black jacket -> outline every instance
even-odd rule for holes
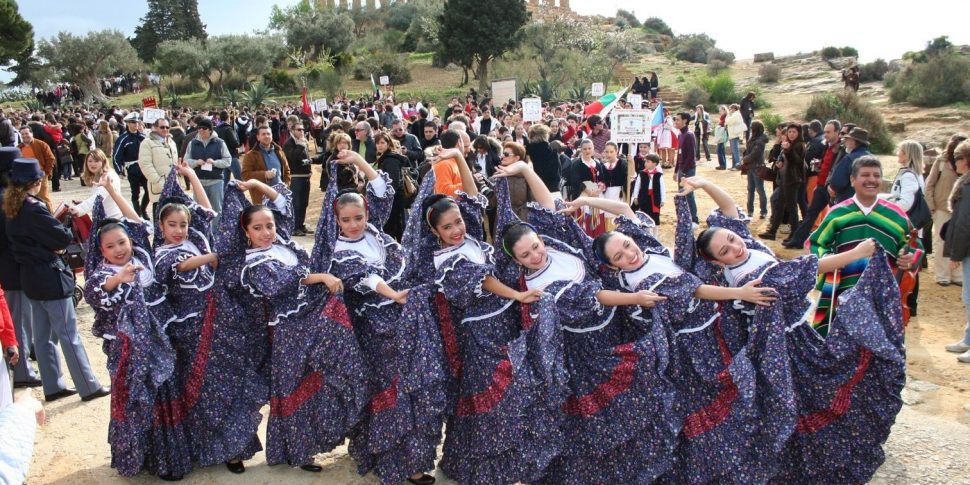
[[[232,158],[238,158],[238,150],[240,143],[235,129],[228,123],[222,123],[214,129],[215,133],[224,141],[229,151]]]
[[[805,161],[809,168],[811,167],[811,161],[815,159],[821,160],[824,156],[827,145],[822,134],[821,134],[809,141],[805,155]],[[817,172],[808,171],[808,175],[817,175]]]
[[[6,218],[4,213],[0,210],[0,285],[4,290],[21,291],[20,276],[20,267],[13,257],[11,244],[7,236],[6,225]],[[6,189],[0,188],[0,201]]]
[[[395,192],[392,206],[389,218],[383,227],[383,231],[400,242],[403,235],[404,227],[404,195],[402,183],[402,170],[407,170],[409,162],[407,158],[397,153],[389,152],[382,155],[376,164],[378,169],[387,173],[391,180],[391,185]]]
[[[311,168],[312,158],[306,146],[297,144],[293,137],[289,137],[282,148],[287,160],[291,172],[291,176],[296,175],[307,175],[311,174]]]
[[[410,167],[417,167],[425,158],[421,145],[417,137],[409,133],[406,133],[402,138],[392,137],[399,142],[401,146],[405,148],[407,157],[410,162]]]
[[[364,158],[367,163],[374,164],[377,158],[376,146],[372,138],[368,137],[365,141],[365,153]],[[354,138],[352,141],[352,150],[359,153],[360,140]]]
[[[534,170],[546,186],[550,192],[555,192],[559,190],[559,185],[561,177],[559,158],[552,149],[549,142],[530,142],[526,147],[526,152],[533,165]]]
[[[20,282],[25,295],[34,300],[59,300],[72,296],[75,282],[73,272],[55,252],[65,249],[72,240],[71,231],[54,218],[43,201],[29,195],[15,218],[7,220],[6,229],[14,258],[20,266]]]

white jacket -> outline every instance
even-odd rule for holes
[[[740,111],[735,111],[726,117],[726,125],[729,139],[742,138],[747,130],[747,125],[745,124]]]
[[[138,165],[143,175],[148,181],[149,188],[148,193],[151,203],[157,203],[164,186],[165,180],[174,164],[178,162],[178,149],[170,136],[163,138],[151,132],[142,142],[139,149]]]

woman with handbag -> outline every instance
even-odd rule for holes
[[[765,150],[768,140],[763,123],[759,120],[754,120],[751,125],[751,136],[743,154],[741,171],[747,178],[747,215],[754,215],[754,201],[755,191],[758,195],[760,203],[760,218],[765,219],[768,212],[768,204],[761,172],[765,169],[770,169],[764,165]],[[719,148],[719,157],[723,149]]]
[[[9,186],[4,194],[3,210],[7,219],[7,233],[14,259],[20,264],[20,279],[32,317],[33,338],[46,401],[51,401],[79,393],[83,402],[109,395],[110,391],[101,385],[94,373],[79,335],[73,298],[75,282],[73,273],[59,255],[72,240],[71,231],[55,219],[44,202],[37,197],[45,175],[36,159],[19,158],[14,161],[8,178]],[[54,343],[55,334],[77,390],[66,387],[61,372],[61,365]]]
[[[796,123],[790,123],[785,130],[781,142],[781,153],[775,160],[777,197],[777,201],[773,208],[768,229],[758,236],[763,239],[774,240],[781,223],[788,223],[792,227],[797,227],[799,215],[798,211],[797,198],[798,189],[805,176],[804,158],[805,152],[805,146],[801,136],[801,126]]]
[[[922,236],[922,227],[932,220],[932,214],[927,204],[924,193],[925,189],[925,182],[922,174],[923,170],[923,147],[919,142],[912,140],[906,140],[899,144],[897,155],[901,167],[892,184],[890,193],[879,195],[894,203],[907,213],[914,227],[920,230],[920,236]],[[916,285],[909,295],[908,305],[910,309],[911,315],[916,315],[917,301],[919,290],[919,272],[916,272]]]

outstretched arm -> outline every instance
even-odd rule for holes
[[[367,178],[369,182],[378,178],[379,176],[378,172],[363,158],[358,153],[351,150],[341,150],[337,155],[336,159],[339,164],[346,165],[354,164]]]
[[[188,162],[178,162],[175,166],[178,173],[188,179],[190,183],[195,201],[201,206],[207,209],[212,209],[210,200],[205,192],[201,183],[197,175],[193,169],[191,169],[187,163]]]
[[[824,256],[819,259],[818,268],[818,273],[829,273],[839,269],[843,268],[854,261],[865,258],[871,257],[876,247],[876,242],[872,239],[866,239],[850,250],[842,253],[834,253]]]
[[[532,165],[524,161],[519,161],[507,166],[497,166],[495,172],[495,177],[506,177],[518,174],[522,176],[526,181],[534,199],[538,204],[544,208],[551,210],[555,210],[555,204],[554,199],[545,184],[535,172]]]
[[[616,215],[623,215],[635,221],[637,220],[636,216],[632,209],[625,202],[611,200],[599,197],[590,197],[582,196],[572,201],[564,202],[567,207],[566,211],[572,211],[580,207],[589,207],[598,209]]]
[[[139,223],[143,222],[143,221],[136,211],[132,208],[128,201],[118,192],[112,183],[107,173],[104,173],[98,183],[98,185],[102,187],[117,205],[125,218],[134,222]]]
[[[723,189],[709,181],[700,177],[689,177],[681,181],[683,186],[678,195],[686,195],[698,189],[704,190],[718,206],[722,214],[726,217],[736,219],[740,216],[735,202]]]
[[[266,198],[272,201],[277,199],[280,195],[276,190],[264,183],[256,179],[249,179],[251,180],[237,181],[235,186],[240,190],[244,191],[249,190],[257,192],[261,194]]]
[[[523,292],[517,291],[509,287],[494,277],[490,275],[486,277],[482,287],[486,290],[500,297],[508,299],[513,299],[522,303],[532,303],[536,301],[541,297],[541,290],[530,290]]]

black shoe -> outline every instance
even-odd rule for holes
[[[305,236],[307,235],[305,231],[303,229],[299,228],[294,230],[292,236],[296,237],[300,237]]]
[[[241,474],[245,472],[245,467],[242,461],[236,462],[226,462],[225,464],[228,470],[235,474]]]
[[[775,240],[776,236],[775,232],[766,231],[758,235],[759,238],[767,240]]]
[[[423,474],[420,478],[416,479],[408,478],[407,482],[417,485],[431,485],[435,483],[435,478],[432,476],[427,474]]]
[[[803,248],[804,245],[790,240],[786,240],[788,241],[782,243],[782,246],[789,249],[799,249]]]
[[[164,481],[180,481],[183,479],[183,475],[176,475],[167,474],[163,475],[158,475],[158,478]]]
[[[314,230],[310,229],[305,226],[304,226],[300,229],[307,235],[312,235],[315,233]]]
[[[111,392],[109,387],[102,387],[93,393],[86,396],[82,396],[81,399],[82,401],[86,402],[102,397],[109,396]]]
[[[721,171],[726,170],[726,168],[724,167],[719,166],[714,169]]]
[[[306,464],[299,467],[302,470],[310,472],[317,473],[321,472],[323,468],[319,465],[311,463],[312,464]]]
[[[77,394],[77,391],[73,389],[68,388],[49,395],[45,395],[45,402],[52,402],[65,397],[71,396]]]
[[[41,387],[42,383],[41,379],[29,379],[31,380],[15,382],[14,385],[15,388],[32,388]]]

